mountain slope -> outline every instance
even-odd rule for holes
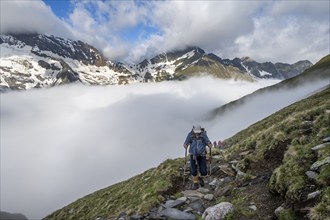
[[[286,79],[300,73],[312,64],[308,61],[301,61],[291,65],[285,64],[259,63],[250,59],[245,58],[241,59],[237,58],[233,60],[223,59],[211,53],[209,54],[197,47],[189,47],[183,50],[164,53],[143,61],[138,64],[126,64],[106,60],[102,54],[92,46],[80,41],[74,41],[53,36],[49,36],[36,34],[21,34],[17,35],[0,35],[1,63],[0,67],[1,75],[0,90],[13,89],[24,89],[44,87],[49,87],[67,83],[78,82],[89,85],[113,85],[140,82],[154,82],[176,79],[181,80],[185,78],[202,74],[206,74],[225,79],[238,79],[251,81],[263,78],[267,78]]]
[[[260,89],[253,93],[245,96],[238,100],[233,101],[220,107],[216,109],[210,113],[209,117],[213,119],[213,118],[218,117],[226,113],[239,108],[246,103],[248,103],[253,99],[264,94],[275,92],[281,89],[294,89],[299,87],[303,88],[304,85],[308,85],[317,82],[321,82],[320,87],[325,86],[330,84],[330,55],[323,58],[314,65],[307,69],[301,74],[291,78],[283,81],[277,84],[264,88]]]
[[[222,180],[221,185],[214,189],[214,199],[210,201],[201,198],[202,205],[207,207],[224,201],[233,203],[235,207],[234,212],[228,215],[228,219],[260,219],[273,218],[276,205],[284,204],[280,219],[295,218],[306,219],[307,215],[312,219],[323,219],[327,214],[326,208],[329,203],[329,182],[330,176],[328,164],[319,169],[315,181],[307,178],[305,172],[309,171],[312,164],[330,156],[329,148],[312,152],[311,148],[322,143],[322,139],[330,135],[329,123],[330,119],[330,87],[323,91],[289,106],[266,118],[233,136],[225,141],[226,149],[223,153],[223,159],[214,161],[211,167],[216,168],[228,163],[238,163],[237,167],[245,172],[243,179],[239,172],[235,173],[236,179],[223,173],[219,174],[214,168],[212,179],[225,177],[226,181]],[[147,171],[128,180],[98,191],[78,200],[46,217],[45,219],[113,219],[121,216],[131,216],[137,214],[141,218],[144,213],[146,217],[161,208],[160,204],[170,198],[182,196],[182,169],[183,159],[166,161],[156,168]],[[317,198],[307,199],[307,195],[317,190],[321,192]],[[299,184],[292,184],[290,177],[299,182]],[[251,204],[256,207],[251,210]],[[274,194],[268,190],[268,183],[270,189]]]

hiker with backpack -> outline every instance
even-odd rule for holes
[[[203,177],[208,175],[207,174],[206,149],[206,146],[212,147],[212,144],[207,135],[205,130],[199,125],[194,125],[192,130],[189,132],[183,145],[186,150],[190,145],[189,151],[190,159],[191,173],[193,182],[192,189],[194,190],[198,189],[199,185],[204,188],[204,182]],[[199,171],[200,175],[197,175]]]

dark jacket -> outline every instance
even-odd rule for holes
[[[191,132],[189,132],[185,141],[184,144],[189,145],[190,145],[189,152],[189,154],[194,155],[205,155],[206,151],[206,146],[210,144],[212,144],[211,143],[206,133],[206,131],[201,132],[199,135],[195,134],[192,130]]]

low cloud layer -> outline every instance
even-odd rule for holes
[[[43,1],[13,1],[1,1],[1,33],[13,31],[33,31],[78,39],[89,43],[102,50],[107,57],[115,61],[132,62],[138,62],[160,53],[189,46],[199,46],[208,52],[212,52],[224,58],[229,58],[249,56],[261,62],[265,61],[293,63],[299,60],[308,59],[314,63],[330,52],[329,43],[330,39],[329,26],[330,15],[329,8],[329,1],[192,1],[72,1],[66,17],[58,18]]]
[[[275,83],[275,81],[264,81],[253,83],[217,80],[212,78],[203,78],[180,82],[170,82],[104,87],[87,87],[75,85],[59,87],[50,89],[1,94],[1,210],[12,212],[20,212],[31,218],[40,218],[94,191],[126,179],[157,165],[167,158],[183,157],[182,143],[193,124],[199,123],[206,128],[211,141],[227,138],[285,106],[305,97],[317,89],[327,85],[325,81],[315,82],[310,85],[303,85],[300,89],[264,94],[240,107],[212,121],[204,121],[205,117],[210,110],[250,93],[262,87]]]
[[[12,212],[20,212],[31,218],[40,218],[87,194],[142,172],[147,169],[157,165],[167,158],[174,158],[181,157],[183,152],[182,143],[194,123],[203,123],[204,114],[216,107],[254,91],[276,81],[266,81],[257,84],[240,82],[215,80],[211,78],[189,80],[184,82],[168,82],[153,84],[143,84],[124,86],[98,87],[66,86],[51,89],[9,93],[1,95],[1,210]],[[214,139],[218,138],[211,129],[210,138]]]

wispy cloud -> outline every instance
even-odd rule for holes
[[[250,56],[260,61],[285,62],[292,63],[305,58],[315,62],[330,52],[329,45],[329,26],[330,14],[328,1],[184,1],[71,1],[71,9],[67,17],[63,18],[56,17],[49,7],[42,1],[14,1],[1,1],[1,33],[12,31],[32,31],[70,37],[88,42],[104,52],[107,57],[114,60],[130,62],[137,62],[143,59],[160,53],[190,45],[199,46],[210,52],[214,52],[220,56],[227,58]]]

